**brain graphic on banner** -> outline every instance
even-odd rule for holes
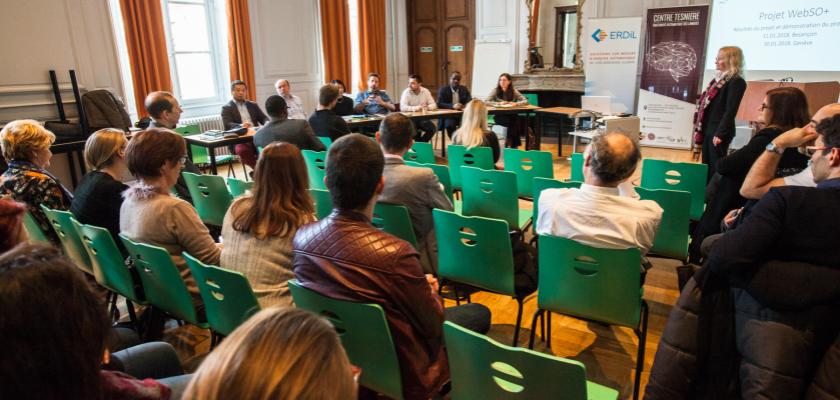
[[[647,61],[654,69],[661,71],[668,71],[677,83],[680,77],[688,76],[692,70],[696,67],[697,61],[697,56],[692,47],[687,44],[679,42],[672,41],[658,44],[652,47],[646,55]]]

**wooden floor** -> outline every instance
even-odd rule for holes
[[[586,365],[587,380],[618,390],[620,399],[632,399],[638,340],[632,329],[605,326],[555,314],[552,320],[552,341],[550,350],[537,336],[535,350],[549,354],[578,361]],[[653,265],[646,278],[644,297],[650,307],[644,368],[642,376],[641,389],[643,394],[655,353],[669,314],[679,295],[675,267],[681,264],[677,261],[658,258],[649,258]],[[209,351],[210,332],[190,325],[179,327],[170,320],[163,339],[174,346],[187,372],[194,372]],[[472,301],[486,305],[492,312],[492,326],[488,336],[503,344],[510,345],[512,342],[518,306],[516,301],[510,297],[482,292],[472,294]],[[684,162],[690,161],[690,151],[644,147],[641,152],[645,158]],[[536,308],[536,293],[525,300],[519,347],[527,347],[527,339],[530,335],[531,320]],[[566,157],[557,158],[557,144],[543,144],[541,150],[552,152],[555,156],[555,178],[562,180],[570,177],[570,162]],[[641,173],[641,164],[633,179],[637,186]],[[531,209],[531,202],[520,201],[521,208]],[[445,307],[455,306],[455,301],[445,299]],[[564,155],[569,156],[572,146],[564,146]],[[235,165],[237,175],[241,178],[242,165]],[[222,166],[219,170],[220,175],[226,175],[228,167]],[[128,320],[125,308],[121,305],[123,320]],[[438,157],[438,163],[447,164],[446,159]],[[526,240],[530,240],[531,234],[527,233]]]

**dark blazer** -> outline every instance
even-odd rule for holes
[[[272,119],[271,121],[258,130],[253,136],[254,144],[259,147],[264,148],[276,141],[286,142],[296,145],[300,150],[323,151],[327,150],[325,146],[315,135],[309,123],[305,120],[293,119]]]
[[[123,201],[122,192],[128,189],[127,185],[115,179],[105,172],[94,170],[84,175],[75,190],[73,202],[70,207],[70,211],[80,223],[92,225],[108,229],[115,243],[123,256],[129,256],[119,236],[120,230],[120,208]]]
[[[746,81],[742,78],[738,77],[730,80],[725,84],[711,101],[705,109],[702,123],[703,131],[706,136],[712,135],[726,142],[735,137],[735,117],[738,111],[742,99],[747,87]]]
[[[221,115],[225,129],[230,130],[239,128],[242,123],[241,113],[239,111],[233,99],[230,102],[222,107]],[[269,122],[270,118],[262,111],[256,102],[248,101],[246,99],[245,104],[250,117],[254,124],[264,125]]]
[[[450,85],[447,85],[440,88],[438,92],[437,103],[438,108],[443,109],[452,109],[453,103],[452,104],[453,99],[452,92]],[[460,103],[465,105],[472,100],[471,94],[468,88],[462,85],[459,85],[458,90]]]
[[[333,110],[336,114],[340,116],[344,116],[355,115],[354,106],[354,99],[348,96],[344,95],[340,97]]]
[[[336,114],[333,110],[317,110],[309,116],[308,121],[316,136],[321,137],[328,137],[333,141],[334,141],[341,137],[351,133],[350,129],[344,119]]]

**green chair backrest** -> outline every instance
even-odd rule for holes
[[[541,151],[527,151],[510,148],[505,148],[503,152],[505,170],[516,173],[518,196],[532,198],[534,197],[533,182],[535,178],[554,178],[554,172],[552,156],[551,152]]]
[[[413,161],[418,163],[427,164],[435,164],[435,159],[432,145],[431,143],[415,142],[409,150],[404,156],[404,161]]]
[[[95,276],[91,261],[79,236],[71,221],[73,214],[68,211],[64,211],[52,210],[41,204],[42,208],[58,236],[64,249],[64,253],[71,259],[78,268],[87,273]]]
[[[642,299],[640,286],[641,254],[639,248],[623,249],[602,249],[581,244],[572,240],[541,234],[539,248],[540,270],[539,277],[538,308],[572,316],[584,318],[637,329],[640,321]]]
[[[293,281],[289,281],[289,287],[296,307],[307,310],[325,318],[335,326],[351,364],[362,368],[363,372],[360,378],[361,385],[395,399],[404,399],[401,374],[396,352],[384,312],[379,305],[347,302],[329,298],[302,287]]]
[[[48,244],[52,245],[52,242],[48,239],[38,223],[34,218],[28,210],[24,215],[23,220],[24,226],[27,231],[29,238],[29,242],[35,244]]]
[[[82,242],[92,263],[92,267],[97,281],[101,285],[121,295],[131,301],[138,304],[148,304],[137,295],[132,277],[121,253],[108,230],[104,228],[79,223],[75,218],[71,218],[71,222]]]
[[[247,191],[252,189],[254,185],[254,181],[247,181],[241,180],[234,178],[228,177],[227,182],[231,195],[234,199],[242,195]]]
[[[451,182],[454,189],[460,190],[462,187],[462,179],[460,167],[463,166],[473,167],[485,170],[490,170],[494,169],[494,163],[492,151],[489,147],[475,147],[468,150],[465,146],[450,145],[446,148],[449,152],[449,163]]]
[[[511,228],[519,229],[519,202],[517,194],[516,174],[508,171],[486,170],[470,167],[461,167],[461,173],[463,181],[463,209],[462,214],[466,216],[478,216],[503,220],[508,222]]]
[[[672,162],[646,158],[643,162],[643,168],[641,182],[641,187],[649,189],[664,189],[682,191],[688,191],[691,195],[691,206],[690,215],[691,219],[699,219],[703,214],[705,207],[705,198],[706,180],[708,167],[703,163],[680,162]]]
[[[580,188],[582,182],[563,182],[555,179],[535,178],[533,184],[534,195],[533,198],[533,214],[532,231],[536,234],[536,230],[539,213],[539,201],[542,191],[548,189],[575,188]]]
[[[503,400],[511,399],[534,400],[548,399],[589,400],[587,391],[586,368],[581,362],[561,358],[528,349],[503,345],[483,335],[477,334],[450,322],[444,322],[444,331],[452,382],[452,399],[470,399]]]
[[[232,202],[230,192],[227,187],[223,177],[215,175],[198,175],[187,172],[182,172],[184,178],[193,201],[194,206],[201,220],[206,224],[222,226],[225,215]]]
[[[571,157],[571,181],[576,182],[584,182],[585,179],[583,173],[584,157],[583,153],[573,153]]]
[[[174,263],[170,254],[165,248],[135,242],[121,234],[119,235],[133,261],[142,282],[147,300],[154,306],[178,318],[203,329],[209,328],[209,324],[199,322],[190,292],[189,292],[180,272]]]
[[[496,219],[462,216],[455,213],[434,208],[433,216],[438,247],[439,274],[443,277],[507,295],[515,296],[514,285],[514,267],[509,227],[505,221]],[[463,228],[470,229],[473,233],[468,232]]]
[[[643,200],[653,200],[664,210],[656,237],[650,252],[683,260],[687,257],[689,241],[689,232],[691,197],[690,193],[683,191],[666,190],[664,189],[656,190],[637,187],[636,191]]]
[[[332,212],[333,208],[329,191],[325,190],[317,189],[309,189],[315,203],[316,211],[316,216],[318,220],[324,219],[326,217]]]
[[[332,143],[332,139],[328,137],[321,137],[319,136],[318,138],[325,146],[327,150],[328,150]]]
[[[207,149],[203,147],[191,145],[192,159],[193,163],[198,164],[209,163],[209,157]],[[200,134],[202,133],[199,125],[195,124],[194,125],[190,125],[173,129],[173,131],[181,135],[182,136],[186,136]]]
[[[239,326],[254,314],[259,312],[261,308],[247,279],[242,273],[207,265],[183,251],[183,256],[194,277],[203,300],[209,326],[215,331],[224,335],[229,335]]]
[[[529,105],[535,106],[539,106],[538,97],[539,96],[535,93],[532,93],[528,94],[523,94],[524,97],[529,100]]]
[[[444,165],[432,164],[423,164],[410,161],[406,161],[406,164],[410,166],[419,167],[429,168],[433,170],[439,181],[444,187],[444,191],[447,196],[453,204],[455,203],[453,194],[450,171],[448,167]]]
[[[327,152],[316,152],[309,150],[303,150],[302,153],[305,160],[311,189],[316,189],[327,190],[325,183],[324,185],[325,171],[325,161],[327,156]]]
[[[407,208],[403,206],[382,204],[376,204],[374,210],[374,214],[372,222],[373,226],[399,238],[407,241],[417,248],[417,242],[412,223]]]

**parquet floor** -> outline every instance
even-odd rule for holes
[[[537,334],[535,350],[549,354],[578,361],[586,365],[587,380],[618,390],[620,399],[632,399],[638,339],[630,328],[611,327],[554,314],[552,320],[552,340],[550,350]],[[655,353],[669,314],[679,295],[675,268],[681,262],[660,258],[650,258],[653,265],[646,279],[644,296],[650,308],[644,368],[642,376],[641,389],[643,394]],[[178,327],[173,321],[169,321],[163,339],[174,346],[187,373],[195,371],[209,351],[210,335],[208,330],[202,330],[190,325]],[[492,326],[488,336],[501,343],[509,346],[512,342],[517,311],[517,302],[509,297],[479,291],[471,296],[473,302],[486,305],[492,312]],[[690,151],[653,148],[642,148],[643,157],[676,161],[690,161]],[[526,347],[530,333],[532,316],[536,310],[536,293],[525,300],[519,347]],[[570,163],[566,157],[557,158],[557,144],[543,144],[541,150],[552,152],[555,156],[555,178],[562,180],[570,177]],[[120,301],[123,320],[128,320],[122,297]],[[633,179],[637,186],[641,173],[641,164]],[[530,202],[520,201],[520,207],[529,209],[533,206]],[[445,300],[446,307],[455,306],[455,301]],[[564,155],[571,153],[571,146],[564,146]],[[225,176],[227,167],[220,167],[219,174]],[[438,163],[446,164],[448,160],[438,157]],[[235,166],[240,173],[242,166]],[[532,238],[529,232],[525,240]]]

